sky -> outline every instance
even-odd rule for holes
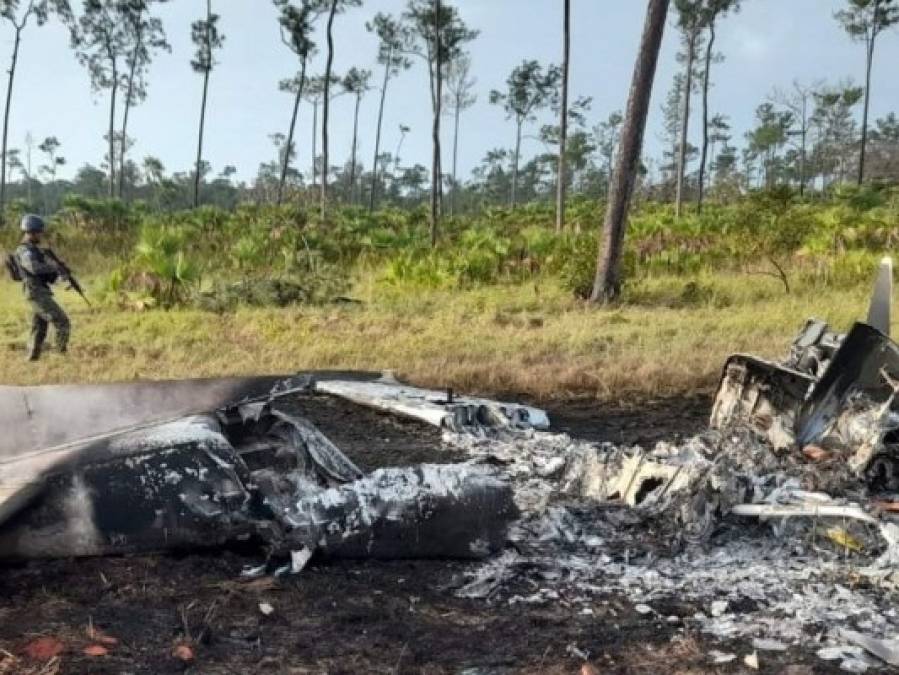
[[[846,0],[744,0],[742,11],[721,21],[716,44],[726,60],[714,67],[710,111],[730,116],[736,139],[752,126],[754,110],[776,87],[789,88],[792,82],[864,80],[864,48],[847,37],[832,16]],[[280,41],[275,9],[269,0],[212,0],[226,40],[210,82],[204,157],[218,174],[227,164],[236,167],[238,179],[252,179],[261,163],[276,157],[271,134],[286,133],[292,106],[291,96],[278,91],[278,81],[297,72],[297,59]],[[11,111],[10,146],[24,149],[27,132],[39,143],[46,136],[57,136],[68,163],[60,176],[71,176],[79,165],[102,162],[109,103],[108,92],[92,92],[87,71],[75,60],[65,29],[52,22],[42,27],[29,25],[23,35]],[[454,0],[464,21],[481,34],[470,46],[478,100],[461,118],[459,175],[468,175],[490,149],[514,145],[514,128],[500,108],[489,104],[490,89],[502,89],[511,70],[527,58],[555,64],[561,61],[562,0]],[[165,26],[173,52],[157,56],[150,69],[148,99],[130,113],[129,134],[136,140],[130,156],[138,161],[150,154],[162,160],[168,171],[188,171],[194,160],[203,79],[191,70],[190,24],[204,13],[205,0],[171,0],[155,9]],[[625,105],[646,9],[645,0],[572,0],[571,96],[592,96],[591,127]],[[385,111],[383,151],[395,151],[401,123],[411,128],[401,154],[403,167],[418,163],[429,166],[431,118],[426,66],[420,61],[391,82]],[[401,13],[406,0],[365,0],[362,5],[336,18],[334,72],[340,74],[354,66],[374,70],[373,83],[380,84],[376,40],[364,27],[376,12]],[[899,108],[899,80],[894,73],[899,57],[899,31],[893,30],[879,38],[872,84],[872,120]],[[644,151],[652,157],[661,154],[662,103],[679,66],[676,59],[679,44],[672,7],[661,53]],[[349,159],[352,136],[353,100],[345,95],[333,101],[330,131],[332,165]],[[379,92],[371,91],[363,101],[360,117],[360,161],[371,166]],[[311,164],[312,106],[303,104],[298,123],[298,164],[306,171]],[[0,28],[0,62],[6,67],[13,45],[13,30],[5,21]],[[320,48],[310,73],[325,71],[324,20],[316,37]],[[523,156],[544,150],[537,140],[524,140]],[[452,145],[451,120],[445,119],[443,147]],[[698,142],[698,113],[693,119],[692,137]],[[548,113],[532,127],[531,134],[551,118]],[[72,0],[73,8],[80,12],[81,0]]]

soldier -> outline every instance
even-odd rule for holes
[[[67,315],[54,299],[50,286],[59,278],[61,270],[47,257],[39,246],[46,226],[43,219],[36,215],[29,214],[24,216],[21,222],[21,229],[24,233],[22,243],[16,250],[15,257],[22,274],[25,294],[31,306],[33,314],[28,353],[28,361],[37,361],[40,357],[43,345],[47,335],[49,324],[53,323],[57,347],[60,353],[66,353],[70,331],[70,322]]]

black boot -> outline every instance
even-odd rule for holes
[[[47,335],[48,323],[45,319],[38,314],[36,312],[32,318],[31,337],[29,343],[29,350],[28,361],[39,361]]]

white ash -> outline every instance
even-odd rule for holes
[[[641,610],[668,599],[688,602],[701,609],[682,623],[722,640],[755,639],[761,648],[800,646],[817,650],[845,646],[840,629],[851,629],[877,639],[890,639],[899,633],[899,615],[896,605],[898,546],[884,539],[897,532],[895,524],[886,524],[880,532],[863,524],[853,532],[867,548],[865,556],[841,552],[810,519],[773,521],[770,527],[726,514],[734,505],[746,502],[768,503],[813,490],[828,491],[850,503],[864,495],[863,487],[844,463],[824,469],[790,453],[776,453],[752,432],[741,430],[724,434],[701,434],[680,444],[660,443],[651,451],[578,441],[564,434],[536,432],[498,433],[486,438],[446,433],[444,441],[467,452],[472,459],[500,465],[515,487],[516,502],[525,515],[510,533],[508,549],[501,556],[472,568],[466,584],[456,593],[510,604],[564,602],[577,608],[604,594],[623,593]],[[596,483],[597,467],[623,466],[638,454],[662,465],[681,464],[690,478],[663,494],[664,487],[649,492],[635,508],[617,507],[596,497],[608,497]],[[855,648],[840,653],[849,669],[866,662]],[[694,525],[696,537],[678,536],[677,526]]]

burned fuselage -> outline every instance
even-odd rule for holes
[[[490,467],[473,465],[428,465],[378,470],[366,476],[340,449],[291,407],[281,405],[302,385],[307,391],[315,386],[313,377],[278,380],[264,396],[252,396],[209,412],[102,433],[56,446],[7,456],[0,463],[0,485],[4,489],[0,522],[0,557],[56,557],[211,547],[252,540],[276,557],[303,550],[307,558],[316,552],[327,556],[395,558],[420,557],[481,558],[503,547],[507,525],[517,516],[510,485]],[[254,381],[253,388],[267,384]]]
[[[899,488],[892,475],[899,479],[899,441],[896,435],[899,419],[893,409],[899,374],[899,346],[880,331],[864,323],[856,323],[845,336],[838,336],[814,320],[808,323],[794,344],[788,359],[780,364],[743,355],[730,356],[725,367],[712,411],[711,427],[724,430],[738,423],[745,424],[762,434],[776,450],[813,445],[843,453],[853,470],[872,479],[877,475],[890,479],[890,489]]]
[[[899,490],[899,418],[893,406],[899,386],[899,345],[889,338],[892,263],[887,259],[881,266],[866,323],[856,322],[845,335],[833,331],[825,322],[809,320],[794,341],[786,360],[774,362],[740,354],[732,356],[726,361],[711,415],[711,428],[727,429],[739,424],[748,426],[760,434],[777,450],[814,446],[842,454],[854,473],[880,489]]]

